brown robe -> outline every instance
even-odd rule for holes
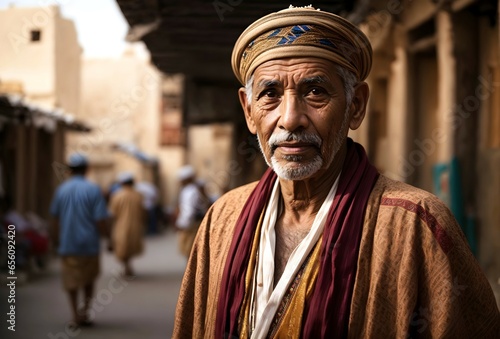
[[[131,187],[123,187],[111,197],[109,209],[115,220],[112,232],[112,236],[113,250],[117,258],[121,260],[125,260],[138,255],[142,253],[143,249],[143,245],[145,214],[142,203],[143,199],[142,195]]]
[[[358,265],[351,306],[348,333],[349,338],[492,338],[500,333],[500,315],[490,286],[472,254],[460,229],[447,207],[434,196],[420,189],[380,176],[371,194],[366,211],[358,261]],[[229,192],[215,203],[208,212],[199,230],[184,277],[177,307],[173,338],[213,338],[219,290],[227,254],[232,238],[234,226],[244,204],[256,184],[252,183]]]

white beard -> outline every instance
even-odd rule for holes
[[[321,138],[316,134],[300,132],[302,133],[296,133],[281,130],[272,134],[268,142],[268,146],[272,151],[271,160],[268,160],[264,153],[261,140],[257,134],[260,149],[268,166],[273,169],[279,178],[287,180],[303,180],[313,175],[323,167],[324,161],[320,154],[316,155],[312,160],[307,163],[298,166],[295,164],[280,164],[274,154],[274,149],[278,143],[288,141],[309,142],[320,148],[322,144]],[[349,116],[348,105],[345,112],[341,127],[334,141],[332,156],[329,160],[326,167],[330,167],[331,163],[340,149],[344,141],[344,136],[348,129]],[[301,161],[302,156],[291,155],[282,157],[285,161],[297,162]]]

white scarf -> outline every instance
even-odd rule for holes
[[[319,239],[323,231],[325,222],[336,192],[340,174],[335,181],[315,218],[311,228],[308,234],[294,250],[289,258],[284,271],[277,285],[273,291],[275,247],[276,242],[275,225],[278,217],[280,196],[279,179],[276,180],[263,220],[259,245],[258,260],[254,275],[251,300],[250,322],[251,339],[264,338],[267,334],[275,314],[284,295],[299,269]]]

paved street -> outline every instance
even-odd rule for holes
[[[7,280],[4,272],[0,289],[1,321],[0,338],[55,338],[59,339],[72,338],[84,339],[105,338],[142,338],[171,338],[175,307],[185,263],[185,259],[177,253],[175,233],[166,232],[160,236],[146,238],[146,248],[144,254],[133,261],[137,277],[131,281],[124,281],[119,274],[119,263],[110,253],[104,252],[101,261],[101,274],[98,280],[91,316],[95,314],[94,326],[73,332],[68,327],[68,323],[71,319],[69,304],[66,294],[62,290],[59,272],[59,262],[56,257],[45,271],[35,274],[25,283],[16,286],[16,332],[7,330],[9,325],[6,320],[9,305],[7,301]]]

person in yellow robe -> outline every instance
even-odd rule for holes
[[[215,202],[206,214],[197,234],[186,269],[177,305],[173,338],[496,338],[500,332],[500,316],[491,287],[470,250],[459,226],[445,204],[432,194],[381,175],[370,163],[363,147],[348,137],[349,129],[356,130],[363,121],[369,96],[369,87],[365,80],[371,70],[372,50],[367,37],[355,26],[342,17],[310,7],[290,8],[264,16],[249,26],[236,41],[232,56],[232,69],[242,86],[239,96],[249,130],[257,136],[262,153],[269,167],[260,180],[229,192]]]
[[[143,249],[143,240],[145,229],[145,212],[143,206],[143,197],[139,192],[134,189],[134,181],[133,174],[129,172],[121,172],[118,177],[118,181],[122,187],[110,197],[109,209],[114,219],[111,237],[112,250],[117,258],[123,265],[124,270],[123,274],[128,277],[134,276],[130,261],[134,257],[142,253]]]

